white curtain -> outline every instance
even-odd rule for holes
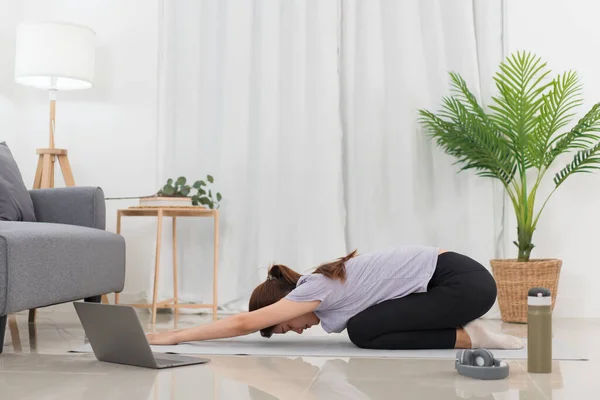
[[[220,305],[246,299],[254,286],[265,277],[268,264],[277,260],[303,271],[356,247],[362,252],[403,243],[431,244],[467,253],[484,262],[502,251],[502,193],[489,182],[469,174],[457,174],[452,160],[436,149],[417,125],[418,108],[436,108],[448,88],[447,70],[461,72],[477,95],[491,86],[487,78],[502,55],[500,0],[487,2],[431,0],[390,1],[330,0],[227,0],[162,2],[159,107],[161,181],[183,175],[195,181],[208,173],[214,175],[216,187],[223,193],[220,277]],[[210,301],[212,226],[205,221],[180,221],[181,292],[184,301]],[[170,273],[163,267],[161,298],[170,297]],[[167,250],[163,261],[171,260]]]
[[[342,137],[339,106],[338,45],[338,5],[336,1],[220,1],[179,0],[162,2],[161,86],[159,116],[163,152],[161,180],[182,175],[195,180],[209,173],[215,177],[215,185],[222,194],[221,220],[220,305],[247,298],[254,286],[266,277],[266,269],[271,262],[280,262],[305,271],[319,261],[337,257],[346,250],[344,239],[344,211],[342,185]],[[180,221],[181,292],[184,301],[210,301],[212,287],[212,225],[205,221]],[[170,297],[170,272],[166,268],[161,283],[161,298]],[[168,264],[171,255],[165,254],[163,260]]]
[[[485,263],[500,250],[502,194],[493,190],[492,182],[466,173],[457,174],[458,168],[451,166],[455,160],[438,150],[419,126],[417,110],[421,108],[437,110],[442,96],[449,94],[448,71],[460,72],[478,97],[481,92],[481,78],[486,79],[493,71],[481,70],[480,61],[499,60],[501,56],[500,13],[489,12],[499,7],[498,3],[488,2],[430,0],[408,1],[374,1],[344,0],[342,10],[342,101],[346,170],[345,198],[348,216],[348,245],[364,250],[402,243],[430,244],[465,253]],[[485,90],[490,82],[484,81]]]

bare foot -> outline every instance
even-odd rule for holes
[[[475,320],[464,326],[464,330],[469,337],[473,348],[504,349],[519,349],[523,348],[523,344],[519,338],[505,334],[492,332],[486,329],[481,321]]]

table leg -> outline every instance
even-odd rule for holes
[[[172,250],[173,252],[173,280],[174,300],[174,304],[177,305],[178,303],[178,280],[177,257],[177,218],[173,216],[173,230],[172,234],[173,238]],[[179,314],[179,308],[175,306],[175,317],[177,321]]]
[[[120,235],[121,233],[121,219],[122,215],[121,211],[118,211],[117,214],[117,219],[116,234]],[[115,299],[115,304],[119,304],[119,300],[120,294],[116,292],[114,297]]]
[[[214,220],[214,263],[213,286],[213,320],[217,320],[218,293],[218,260],[219,238],[219,210],[214,210],[213,216]]]
[[[152,325],[156,324],[157,305],[158,285],[160,264],[161,250],[162,228],[163,213],[162,209],[158,211],[157,220],[157,237],[155,261],[155,271],[153,292],[152,313]]]

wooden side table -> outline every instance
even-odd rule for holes
[[[198,207],[133,207],[126,209],[117,210],[117,234],[121,234],[121,218],[127,216],[136,217],[145,216],[153,216],[157,217],[157,238],[155,256],[155,266],[152,304],[130,304],[131,306],[139,308],[152,308],[152,324],[156,324],[156,314],[158,308],[170,308],[174,309],[177,317],[179,308],[212,308],[213,316],[213,320],[217,320],[218,290],[218,257],[219,235],[219,212],[216,210]],[[178,297],[177,246],[177,226],[176,228],[177,217],[212,217],[214,221],[214,255],[213,264],[214,269],[213,276],[213,299],[212,304],[178,304]],[[161,302],[157,302],[158,287],[158,280],[160,267],[162,226],[163,217],[173,217],[173,298]],[[115,293],[115,304],[119,304],[119,294]]]

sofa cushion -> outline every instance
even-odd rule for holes
[[[0,315],[84,298],[123,290],[125,272],[125,242],[121,236],[94,228],[49,223],[5,222],[0,221]]]
[[[36,220],[32,200],[23,182],[22,176],[9,148],[5,142],[0,143],[0,220],[7,221],[24,221],[35,222]]]

